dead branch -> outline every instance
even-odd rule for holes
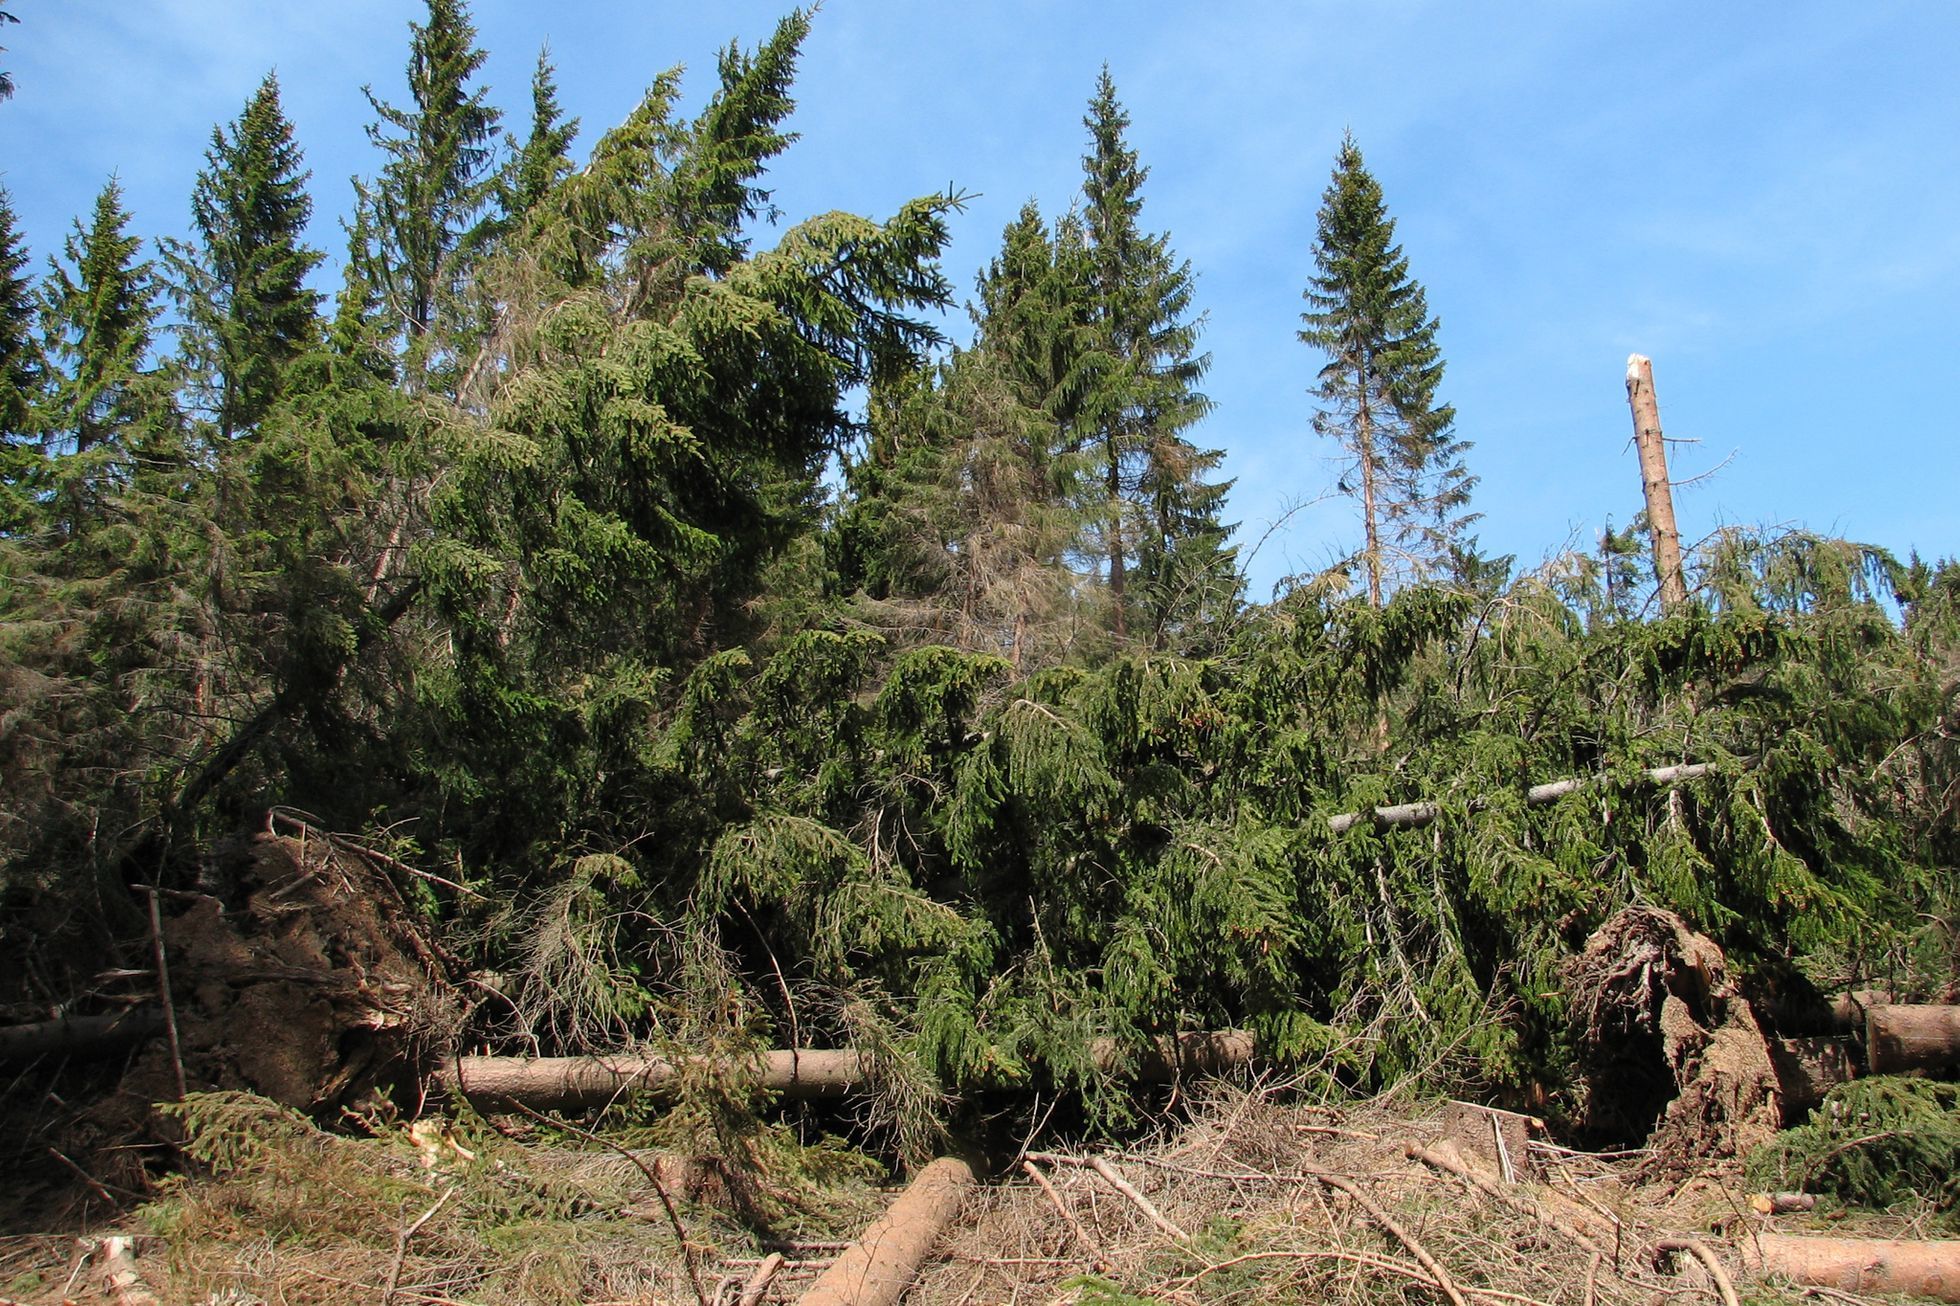
[[[1723,1306],[1740,1306],[1740,1302],[1729,1276],[1718,1260],[1706,1245],[1695,1239],[1665,1239],[1656,1243],[1656,1249],[1663,1252],[1679,1252],[1689,1254],[1702,1264],[1709,1273]]]
[[[1380,1227],[1402,1244],[1433,1278],[1436,1285],[1455,1306],[1467,1306],[1467,1302],[1449,1275],[1425,1247],[1355,1184],[1344,1177],[1322,1172],[1314,1172],[1314,1178],[1324,1185],[1345,1193],[1368,1213]]]
[[[1041,1152],[1028,1154],[1026,1159],[1056,1166],[1067,1165],[1089,1168],[1116,1192],[1130,1202],[1157,1228],[1180,1243],[1188,1243],[1191,1236],[1167,1218],[1139,1191],[1101,1157],[1078,1157],[1062,1154]]]
[[[1452,1174],[1467,1184],[1520,1214],[1536,1220],[1571,1238],[1585,1250],[1598,1255],[1600,1249],[1592,1234],[1576,1221],[1562,1218],[1538,1202],[1515,1190],[1505,1188],[1439,1149],[1429,1149],[1410,1142],[1405,1148],[1406,1155],[1434,1168]]]
[[[453,1186],[444,1190],[438,1200],[398,1234],[394,1255],[381,1297],[381,1306],[389,1306],[395,1295],[409,1245],[415,1234],[449,1202],[457,1190]]]
[[[1047,1178],[1031,1160],[1024,1159],[1020,1167],[1040,1189],[1062,1218],[1072,1232],[1076,1240],[1088,1255],[1094,1268],[1100,1273],[1107,1272],[1110,1267],[1097,1246],[1087,1233]]]
[[[162,1006],[167,1043],[172,1058],[178,1102],[188,1093],[174,1002],[172,996],[161,922],[158,894],[154,887],[146,888],[152,948],[159,997]]]

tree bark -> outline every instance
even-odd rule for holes
[[[1687,597],[1681,551],[1666,463],[1665,443],[1660,423],[1650,360],[1639,353],[1629,356],[1626,381],[1640,461],[1656,571],[1659,579],[1663,612],[1671,613],[1685,605]]]
[[[1795,1124],[1821,1103],[1830,1089],[1855,1077],[1847,1039],[1838,1037],[1769,1039],[1769,1049],[1781,1091],[1783,1117],[1786,1124]]]
[[[1378,807],[1366,812],[1341,813],[1328,817],[1329,829],[1336,834],[1342,834],[1365,819],[1382,828],[1426,826],[1435,822],[1443,812],[1439,804],[1423,801]],[[1580,777],[1563,779],[1534,786],[1526,792],[1527,806],[1543,806],[1589,785],[1601,782],[1605,777]],[[1698,777],[1715,770],[1711,763],[1693,763],[1648,769],[1644,774],[1647,781],[1658,786],[1675,784]],[[1481,806],[1481,800],[1472,800],[1473,810]]]
[[[631,1091],[658,1089],[672,1082],[685,1067],[662,1055],[648,1052],[582,1057],[540,1058],[477,1056],[458,1058],[436,1072],[436,1086],[453,1094],[460,1089],[471,1101],[488,1106],[515,1103],[535,1109],[581,1110],[601,1107]],[[835,1098],[859,1089],[868,1077],[868,1065],[854,1049],[771,1050],[758,1059],[761,1087],[793,1099]],[[1166,1082],[1186,1074],[1214,1074],[1250,1063],[1255,1043],[1250,1031],[1227,1030],[1189,1033],[1160,1039],[1136,1057],[1130,1070],[1140,1082]],[[1100,1069],[1115,1071],[1127,1060],[1124,1049],[1113,1040],[1099,1039],[1092,1045],[1091,1056]]]
[[[1752,1270],[1782,1276],[1796,1283],[1861,1294],[1902,1293],[1960,1303],[1960,1240],[1935,1241],[1839,1239],[1762,1233],[1744,1241],[1742,1251]]]
[[[1868,1008],[1865,1017],[1867,1064],[1873,1075],[1919,1070],[1937,1070],[1960,1067],[1960,1005],[1879,1005]]]
[[[974,1184],[973,1171],[964,1161],[942,1157],[926,1166],[886,1212],[798,1299],[800,1306],[889,1306],[897,1302],[916,1277],[937,1239],[961,1212],[966,1191]]]

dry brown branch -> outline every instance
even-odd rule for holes
[[[1449,1275],[1423,1244],[1397,1222],[1378,1204],[1349,1179],[1336,1175],[1316,1171],[1314,1177],[1323,1184],[1346,1194],[1370,1214],[1379,1226],[1399,1241],[1435,1280],[1435,1284],[1455,1306],[1467,1306],[1467,1302]],[[1732,1302],[1727,1306],[1738,1306]]]
[[[182,1101],[187,1091],[175,1006],[172,996],[163,937],[158,895],[154,886],[146,889],[152,948],[159,996],[163,1008],[165,1032],[174,1070],[177,1100]]]
[[[1405,1149],[1406,1155],[1434,1168],[1454,1175],[1472,1187],[1518,1213],[1537,1220],[1569,1237],[1589,1253],[1598,1254],[1600,1249],[1591,1233],[1574,1221],[1560,1217],[1541,1204],[1518,1192],[1508,1190],[1438,1149],[1426,1148],[1410,1142]]]
[[[1345,1129],[1340,1127],[1301,1123],[1294,1126],[1297,1132],[1313,1135],[1355,1139],[1372,1142],[1381,1141],[1379,1135],[1361,1131]]]
[[[1077,1242],[1087,1254],[1094,1268],[1099,1272],[1106,1272],[1109,1267],[1096,1245],[1064,1202],[1058,1192],[1032,1161],[1024,1159],[1020,1167],[1039,1188],[1067,1224]]]
[[[773,1280],[786,1263],[782,1253],[774,1253],[765,1258],[748,1279],[741,1292],[737,1306],[758,1306]]]
[[[1733,1285],[1725,1269],[1707,1246],[1696,1239],[1663,1239],[1656,1244],[1656,1249],[1665,1252],[1678,1252],[1690,1255],[1704,1266],[1711,1278],[1716,1292],[1724,1306],[1740,1306],[1740,1302]]]
[[[1078,1157],[1062,1154],[1041,1152],[1028,1154],[1026,1159],[1056,1166],[1063,1165],[1085,1167],[1093,1171],[1116,1192],[1130,1202],[1156,1227],[1180,1243],[1189,1243],[1190,1236],[1177,1225],[1165,1217],[1156,1206],[1101,1157]]]
[[[412,1222],[404,1227],[398,1235],[394,1255],[381,1296],[381,1306],[389,1306],[395,1295],[409,1245],[415,1234],[452,1199],[456,1191],[453,1186],[444,1190],[437,1201]]]

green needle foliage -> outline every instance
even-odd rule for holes
[[[385,831],[394,856],[464,887],[411,887],[431,927],[508,998],[471,1013],[469,1038],[509,1050],[586,1051],[639,1041],[733,1056],[688,1089],[684,1132],[742,1148],[758,1134],[740,1055],[761,1045],[858,1046],[876,1070],[879,1139],[912,1155],[1026,1087],[1113,1127],[1137,1107],[1120,1065],[1167,1032],[1249,1027],[1265,1053],[1363,1088],[1402,1079],[1561,1099],[1576,1056],[1559,966],[1610,913],[1635,902],[1672,909],[1719,941],[1752,985],[1784,992],[1880,977],[1907,994],[1951,991],[1960,830],[1960,569],[1806,534],[1718,536],[1697,560],[1695,604],[1648,620],[1628,536],[1524,575],[1476,555],[1433,321],[1352,141],[1325,200],[1306,333],[1325,352],[1323,425],[1374,479],[1362,594],[1334,575],[1243,606],[1203,416],[1193,273],[1141,220],[1142,166],[1108,75],[1095,91],[1081,203],[1049,219],[1030,201],[974,287],[972,343],[951,349],[933,325],[952,297],[940,264],[957,195],[920,196],[885,216],[776,214],[768,168],[792,144],[793,78],[812,16],[794,11],[757,47],[723,52],[705,105],[683,114],[681,70],[665,72],[576,168],[546,61],[532,82],[532,133],[503,160],[467,10],[435,0],[411,37],[410,109],[376,107],[386,163],[357,206],[331,321],[307,285],[305,172],[269,79],[214,141],[193,193],[199,240],[174,252],[186,314],[177,354],[159,348],[155,281],[113,183],[40,287],[0,206],[0,793],[0,991],[38,1005],[69,1003],[143,931],[128,883],[233,893],[216,846],[287,805],[338,831]],[[1327,818],[1421,799],[1440,813],[1422,829]],[[1696,779],[1657,788],[1647,768],[1706,762]],[[1533,783],[1584,779],[1554,803],[1527,802]]]
[[[198,244],[172,243],[165,248],[187,323],[184,357],[197,373],[192,388],[205,391],[219,439],[226,441],[255,428],[278,398],[292,363],[312,346],[318,334],[319,296],[304,283],[323,256],[302,244],[313,205],[304,188],[309,175],[280,104],[277,78],[268,74],[235,124],[214,130],[206,168],[197,178],[191,203]]]
[[[370,244],[362,253],[362,271],[403,340],[411,375],[431,362],[429,336],[438,324],[438,309],[454,296],[466,271],[472,230],[494,194],[496,133],[502,114],[488,102],[488,87],[468,85],[488,56],[476,45],[476,31],[463,0],[428,0],[427,22],[411,25],[412,38],[407,77],[411,106],[399,109],[364,90],[378,121],[367,128],[371,140],[389,159],[373,184],[357,183],[357,212]]]

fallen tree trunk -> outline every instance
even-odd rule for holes
[[[582,1057],[540,1058],[481,1056],[456,1058],[435,1075],[437,1088],[489,1106],[517,1103],[537,1109],[579,1110],[600,1107],[633,1091],[657,1090],[671,1083],[687,1066],[687,1059],[646,1052]],[[774,1050],[761,1055],[757,1064],[760,1087],[793,1099],[840,1098],[861,1087],[870,1078],[870,1063],[853,1049]],[[1166,1082],[1186,1074],[1216,1074],[1250,1063],[1255,1043],[1249,1031],[1228,1030],[1182,1034],[1157,1040],[1127,1067],[1141,1082]],[[1101,1039],[1091,1047],[1097,1067],[1112,1072],[1124,1069],[1129,1057],[1115,1040]]]
[[[1781,1276],[1800,1284],[1861,1294],[1902,1293],[1960,1303],[1960,1240],[1932,1241],[1894,1240],[1868,1240],[1764,1234],[1743,1241],[1744,1258],[1753,1271]]]
[[[1893,1004],[1895,996],[1888,990],[1865,988],[1841,993],[1833,999],[1831,1010],[1832,1022],[1839,1033],[1863,1037],[1867,1013],[1874,1007]]]
[[[65,1017],[51,1021],[0,1028],[0,1063],[27,1061],[48,1057],[94,1058],[117,1053],[161,1032],[164,1024],[161,1009],[145,1006],[110,1015]]]
[[[1365,819],[1379,828],[1418,827],[1434,823],[1441,815],[1443,808],[1434,802],[1419,801],[1410,803],[1376,807],[1369,811],[1336,814],[1328,818],[1329,830],[1335,834],[1343,834]],[[1525,799],[1528,806],[1548,805],[1569,794],[1605,780],[1604,776],[1566,778],[1535,785],[1526,791]],[[1692,763],[1648,769],[1643,775],[1647,782],[1659,786],[1675,784],[1707,774],[1715,769],[1710,763]],[[1473,800],[1471,806],[1474,811],[1483,806],[1482,800]]]
[[[911,1284],[939,1236],[959,1214],[966,1190],[974,1184],[974,1173],[964,1161],[942,1157],[926,1166],[879,1220],[873,1223],[799,1299],[799,1306],[892,1306]]]
[[[1769,1050],[1781,1091],[1783,1116],[1786,1124],[1796,1123],[1821,1103],[1830,1089],[1855,1077],[1848,1041],[1837,1037],[1769,1039]]]
[[[1960,1006],[1940,1005],[1873,1005],[1865,1015],[1867,1063],[1872,1074],[1890,1074],[1918,1070],[1941,1070],[1960,1066]]]

